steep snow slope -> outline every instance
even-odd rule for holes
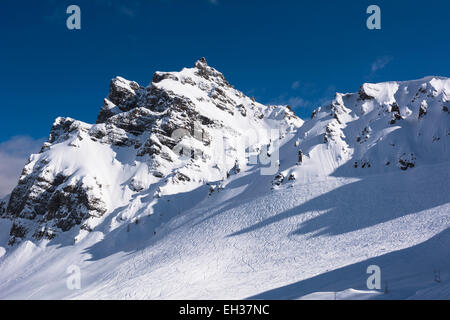
[[[42,219],[37,211],[34,220],[25,209],[18,214],[7,213],[1,223],[0,298],[117,298],[121,299],[236,298],[335,298],[374,298],[391,299],[450,298],[450,254],[449,250],[450,200],[448,183],[450,176],[449,121],[450,79],[434,77],[413,81],[363,85],[357,94],[337,94],[332,104],[319,108],[304,125],[285,107],[263,107],[248,98],[218,107],[211,89],[206,89],[209,106],[189,104],[189,110],[195,110],[190,117],[199,119],[213,109],[208,118],[217,124],[202,128],[211,136],[247,135],[247,125],[266,132],[251,150],[274,159],[276,146],[280,146],[276,173],[261,175],[268,163],[248,163],[248,155],[235,150],[227,167],[218,169],[215,156],[195,134],[185,135],[186,144],[212,156],[185,159],[161,142],[172,134],[163,124],[175,121],[185,126],[176,104],[185,98],[191,101],[202,93],[196,91],[204,81],[222,82],[225,97],[234,97],[235,89],[223,84],[221,77],[201,59],[194,69],[186,69],[178,73],[156,73],[151,85],[145,89],[119,78],[112,81],[112,90],[99,116],[99,124],[92,126],[73,121],[67,128],[64,120],[56,123],[44,152],[33,157],[21,180],[33,181],[20,184],[32,189],[44,181],[46,164],[51,166],[54,178],[59,173],[70,177],[51,191],[50,199],[60,190],[77,195],[73,203],[88,208],[89,217],[81,216],[81,230],[75,222],[66,232],[56,224],[72,213],[67,200],[56,201],[66,206],[65,215]],[[381,267],[383,287],[388,284],[388,293],[366,289],[367,267],[374,264]],[[69,290],[66,285],[67,267],[77,265],[81,271],[81,290]],[[54,237],[19,237],[13,225],[19,224],[28,229],[52,230]],[[43,196],[28,191],[24,208],[39,208]],[[144,145],[146,150],[161,149],[144,160],[136,153]],[[63,190],[69,186],[77,187],[77,179],[82,179],[81,193]],[[280,139],[275,139],[267,132],[275,128],[280,129]],[[187,76],[197,85],[185,90]],[[146,111],[171,113],[166,118]],[[165,152],[171,156],[171,163],[160,156]],[[436,282],[434,271],[439,271],[441,282]],[[105,125],[104,134],[92,135]],[[160,112],[157,101],[165,101]],[[13,240],[4,234],[11,229]]]

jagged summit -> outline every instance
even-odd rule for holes
[[[56,118],[48,139],[39,155],[34,155],[24,169],[18,185],[13,191],[4,216],[15,221],[11,230],[10,245],[21,239],[52,239],[61,231],[67,231],[77,226],[81,234],[92,231],[109,214],[121,207],[130,207],[121,214],[123,221],[137,219],[142,215],[151,215],[158,204],[158,199],[152,204],[140,201],[142,197],[157,199],[165,194],[176,193],[179,185],[188,190],[224,179],[229,171],[238,164],[245,167],[246,161],[234,145],[236,140],[245,137],[248,130],[267,132],[271,127],[285,132],[294,132],[303,123],[288,107],[268,107],[254,101],[231,86],[220,72],[207,65],[206,60],[202,58],[196,62],[194,68],[186,68],[178,72],[156,72],[147,88],[118,76],[110,82],[110,91],[104,102],[95,125],[84,123],[71,118]],[[227,141],[225,145],[227,162],[218,159],[217,140]],[[255,145],[256,149],[270,140],[269,135],[265,133]],[[191,150],[187,155],[185,149]]]
[[[182,84],[189,84],[193,86],[202,81],[206,81],[207,83],[226,88],[231,87],[221,72],[207,65],[205,57],[195,62],[195,67],[190,69],[184,69],[180,72],[162,72],[158,71],[154,73],[151,83],[146,87],[140,86],[137,82],[127,80],[119,76],[111,80],[110,87],[110,92],[107,98],[105,98],[104,104],[98,117],[97,123],[103,123],[109,118],[120,113],[128,111],[136,107],[140,107],[145,106],[150,109],[158,111],[162,111],[160,102],[155,100],[163,94],[161,91],[172,91],[163,89],[158,84],[165,80],[181,81]],[[197,82],[193,81],[197,78]],[[169,97],[161,97],[166,99]]]
[[[199,65],[203,65],[201,66],[207,65],[207,63],[206,58],[202,57],[200,59],[196,61],[195,66],[195,67],[199,68],[198,64]]]

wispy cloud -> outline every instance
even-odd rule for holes
[[[218,3],[218,0],[208,0],[209,3],[215,5],[219,4]]]
[[[120,13],[131,18],[133,18],[136,14],[136,10],[133,9],[129,7],[123,6],[119,6],[118,9],[119,13]]]
[[[117,0],[95,0],[95,3],[98,5],[107,7],[121,14],[130,18],[134,18],[137,14],[139,11],[141,7],[141,2],[136,0],[119,1]]]
[[[314,84],[310,83],[301,84],[298,80],[292,83],[291,88],[292,89],[296,90],[296,94],[293,95],[287,92],[282,94],[276,98],[270,100],[268,104],[277,105],[288,105],[295,109],[302,109],[306,112],[308,109],[312,110],[316,108],[330,103],[332,100],[336,92],[336,88],[333,84],[325,88],[321,88]]]
[[[294,108],[307,107],[311,105],[311,102],[306,100],[301,97],[291,97],[287,100],[287,104],[292,107]]]
[[[20,176],[21,172],[29,157],[33,153],[39,152],[40,149],[45,139],[34,139],[28,136],[16,136],[5,142],[0,143],[0,198],[10,193],[17,183]]]
[[[371,66],[371,70],[372,74],[386,67],[393,59],[393,57],[389,56],[384,56],[377,59],[373,62]]]
[[[297,108],[308,107],[310,106],[310,102],[299,96],[290,96],[289,94],[285,93],[275,98],[270,100],[267,104],[272,105],[288,105],[293,108]]]
[[[90,0],[88,5],[85,1],[78,4],[76,4],[80,7],[82,16],[82,22],[84,18],[84,11],[92,5],[96,7],[95,10],[103,11],[104,9],[108,9],[115,13],[123,16],[129,18],[133,18],[137,16],[140,11],[142,6],[142,2],[138,0]],[[46,4],[46,13],[43,17],[44,21],[51,23],[60,23],[66,20],[68,16],[66,12],[67,7],[71,4],[70,2],[58,0],[49,0]]]
[[[300,82],[298,81],[294,81],[291,86],[292,89],[296,89],[300,87]]]

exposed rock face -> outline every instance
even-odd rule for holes
[[[267,128],[270,121],[274,122],[283,130],[294,130],[302,123],[288,107],[266,107],[254,101],[232,87],[221,73],[208,65],[203,57],[195,63],[195,67],[177,72],[156,72],[149,86],[143,87],[136,82],[117,77],[111,81],[109,95],[105,98],[95,126],[69,118],[57,118],[52,126],[48,140],[38,155],[33,155],[24,169],[18,184],[12,193],[8,204],[0,204],[0,214],[14,221],[9,240],[11,245],[23,239],[53,239],[58,233],[70,230],[77,226],[80,230],[91,231],[107,215],[119,206],[132,205],[133,195],[143,193],[163,195],[164,184],[196,184],[218,180],[227,174],[237,160],[237,152],[231,148],[231,166],[217,169],[211,178],[211,167],[216,165],[211,144],[213,137],[222,136],[230,140],[238,137],[249,128]],[[186,160],[175,147],[180,144],[193,149]]]
[[[4,215],[6,211],[6,205],[7,205],[5,200],[0,200],[0,217],[4,216]]]
[[[40,240],[43,236],[50,240],[54,235],[54,231],[59,229],[63,231],[70,230],[73,226],[81,224],[83,220],[91,216],[100,217],[107,211],[106,205],[101,198],[101,188],[87,179],[72,179],[61,174],[57,174],[53,171],[46,169],[45,161],[41,161],[32,169],[26,166],[17,187],[12,192],[5,215],[6,218],[14,219],[14,224],[11,233],[10,244],[14,244],[18,238],[22,239],[28,232],[33,232],[33,238]]]

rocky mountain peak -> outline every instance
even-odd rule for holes
[[[206,58],[202,57],[196,61],[195,66],[197,68],[201,68],[207,66],[207,63]]]
[[[117,77],[111,80],[109,92],[100,111],[96,124],[89,124],[69,118],[59,117],[53,124],[48,141],[44,145],[40,154],[33,155],[24,169],[18,185],[13,191],[4,216],[14,221],[9,242],[13,244],[23,239],[50,240],[60,233],[75,228],[80,235],[95,229],[109,214],[113,214],[118,207],[129,207],[130,216],[119,220],[137,219],[142,215],[152,215],[161,197],[180,188],[187,190],[225,179],[230,171],[246,164],[234,142],[251,130],[268,130],[274,127],[283,132],[292,132],[303,123],[287,107],[265,106],[254,101],[229,85],[222,73],[209,66],[204,58],[197,61],[194,68],[186,68],[178,72],[155,72],[151,84],[144,88],[136,82]],[[269,136],[264,136],[253,147],[269,143]],[[217,150],[216,141],[228,141],[223,150]],[[223,162],[216,156],[223,151],[229,161]],[[142,196],[156,200],[150,204],[139,200]],[[209,186],[204,194],[208,195]]]

